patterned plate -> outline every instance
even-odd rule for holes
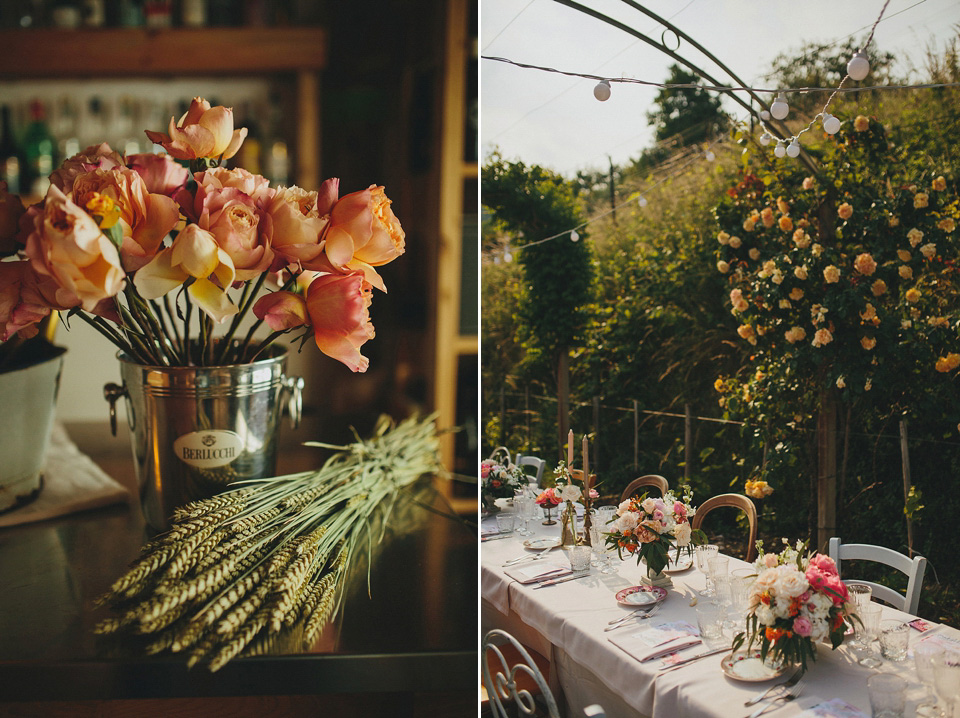
[[[671,574],[683,572],[691,568],[694,562],[693,556],[688,554],[682,554],[679,559],[671,558],[671,562],[662,570],[666,574]]]
[[[770,680],[780,676],[786,671],[784,667],[776,669],[764,664],[760,657],[760,650],[752,650],[750,651],[740,651],[726,655],[721,662],[721,667],[725,675],[732,679],[747,682],[758,682]]]
[[[636,607],[649,605],[651,606],[663,600],[667,595],[667,591],[660,587],[644,585],[633,586],[620,590],[615,597],[618,603],[625,606]]]
[[[560,545],[560,541],[555,538],[537,538],[533,539],[528,539],[523,542],[523,546],[528,549],[535,550],[541,550],[549,548],[555,548]]]

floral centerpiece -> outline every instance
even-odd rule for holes
[[[527,481],[527,477],[519,467],[509,462],[501,463],[493,459],[486,459],[481,462],[480,469],[482,493],[492,499],[501,498],[513,498],[514,490]]]
[[[736,636],[733,647],[735,651],[746,641],[748,649],[759,643],[762,660],[770,656],[776,663],[799,663],[802,670],[807,670],[807,659],[816,660],[815,643],[829,639],[834,650],[843,642],[845,633],[855,614],[855,607],[848,599],[848,587],[840,580],[835,562],[828,555],[807,553],[807,542],[798,542],[792,548],[785,538],[786,547],[779,554],[762,552],[762,542],[757,542],[761,553],[755,563],[757,574],[749,595],[749,608],[746,619],[746,630]]]
[[[684,486],[682,498],[677,498],[671,490],[661,498],[652,498],[646,493],[640,496],[627,499],[619,505],[615,517],[609,523],[610,529],[605,538],[607,544],[616,548],[621,558],[623,551],[637,556],[638,565],[642,560],[646,565],[650,577],[660,574],[670,561],[669,552],[676,546],[678,559],[681,551],[692,553],[693,546],[706,543],[706,535],[700,530],[693,531],[690,521],[696,511],[692,506],[692,492],[688,486]]]
[[[154,366],[195,366],[253,362],[279,336],[292,331],[301,343],[312,336],[321,351],[360,373],[369,366],[359,347],[375,335],[368,311],[373,288],[386,289],[376,269],[404,253],[404,233],[381,186],[375,186],[340,197],[338,179],[327,179],[318,190],[270,186],[269,181],[242,168],[222,166],[238,151],[248,131],[234,128],[232,110],[195,98],[179,122],[171,118],[167,132],[145,132],[167,152],[121,156],[105,143],[87,148],[52,173],[46,197],[29,208],[0,185],[0,255],[9,259],[0,263],[0,341],[35,335],[40,321],[55,310],[87,322],[135,363]],[[242,339],[234,340],[241,321],[251,310],[257,319]],[[272,332],[256,341],[255,333],[264,323]]]

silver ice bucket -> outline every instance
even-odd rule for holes
[[[139,365],[118,354],[123,385],[107,384],[103,390],[109,403],[114,434],[116,430],[115,401],[125,396],[141,504],[147,524],[158,531],[167,530],[174,507],[217,494],[236,480],[270,477],[276,474],[279,427],[284,408],[288,408],[294,427],[300,420],[302,378],[285,376],[287,350],[274,347],[269,357],[249,364],[203,367],[163,367]]]

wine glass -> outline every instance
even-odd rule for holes
[[[917,644],[913,649],[916,667],[919,679],[926,689],[926,694],[916,707],[916,715],[928,718],[934,718],[940,716],[937,698],[933,691],[934,683],[934,667],[937,660],[943,660],[944,649],[931,641],[924,641]]]
[[[937,694],[944,703],[944,709],[943,714],[944,718],[960,718],[957,702],[960,697],[960,652],[945,650],[943,654],[933,660],[934,676],[934,685]]]
[[[532,533],[527,526],[527,506],[530,500],[522,491],[515,495],[514,500],[514,509],[516,516],[516,532],[522,536],[530,536]]]
[[[714,597],[714,593],[709,572],[709,559],[717,557],[719,550],[719,546],[712,544],[701,545],[696,547],[695,552],[698,570],[706,576],[707,580],[705,589],[700,591],[700,595],[706,597]]]
[[[879,604],[869,602],[864,606],[860,608],[859,613],[862,622],[863,638],[862,656],[858,660],[859,664],[867,667],[874,668],[881,666],[882,662],[871,649],[871,645],[879,633],[882,608]]]

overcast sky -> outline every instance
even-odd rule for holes
[[[539,164],[572,177],[580,169],[604,169],[610,156],[617,165],[625,162],[653,143],[653,134],[646,119],[658,89],[614,82],[610,99],[602,103],[593,98],[594,80],[560,75],[481,59],[481,151],[484,158],[496,146],[507,159]],[[854,35],[855,40],[865,39],[885,0],[640,0],[645,7],[676,25],[731,68],[741,79],[755,87],[769,87],[764,77],[777,54],[794,52],[807,42],[826,44]],[[665,81],[672,58],[621,30],[551,0],[481,0],[480,56],[496,56],[522,63],[609,77],[628,77],[657,82]],[[922,65],[926,48],[933,44],[941,52],[949,38],[956,36],[960,19],[960,0],[891,0],[873,38],[877,49],[893,53],[899,59],[893,71],[899,76]],[[665,29],[621,0],[580,0],[581,3],[659,40]],[[682,42],[677,52],[725,82],[731,80],[694,48]],[[678,40],[669,34],[664,38],[673,50]],[[739,105],[724,105],[735,111]]]

